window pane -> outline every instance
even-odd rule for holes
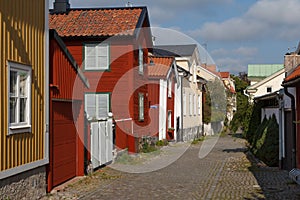
[[[26,122],[26,107],[27,99],[25,98],[20,98],[20,113],[19,120],[20,118],[19,122]]]
[[[106,45],[102,45],[104,44],[96,46],[98,47],[98,55],[100,56],[107,57],[108,55],[108,46]]]
[[[144,120],[144,95],[143,94],[139,94],[139,120]]]
[[[20,72],[20,82],[19,89],[21,98],[22,97],[27,97],[27,88],[28,88],[27,84],[27,80],[28,74],[25,72]]]
[[[88,118],[96,118],[96,102],[95,95],[93,94],[86,94],[85,97],[85,110],[87,114]]]
[[[139,49],[139,72],[142,73],[143,73],[143,61],[144,63],[143,58],[143,50],[140,46]]]
[[[85,47],[85,68],[88,69],[95,69],[97,68],[96,63],[96,47],[95,49],[96,45],[94,44],[86,44]]]
[[[17,72],[15,71],[10,71],[10,95],[12,96],[16,96],[17,86]]]
[[[109,94],[97,94],[98,98],[98,108],[97,106],[98,116],[100,118],[106,118],[108,116],[109,108]]]
[[[8,122],[12,123],[16,123],[16,115],[17,99],[15,98],[10,98],[10,121]]]
[[[99,56],[98,59],[98,69],[102,69],[103,70],[108,69],[108,58],[107,57]]]

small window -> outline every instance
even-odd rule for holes
[[[168,128],[172,128],[172,111],[170,110],[168,110]]]
[[[144,62],[143,55],[144,57],[143,53],[143,49],[140,45],[139,48],[139,74],[143,74]]]
[[[171,98],[172,96],[172,80],[170,80],[172,79],[168,80],[168,97]]]
[[[109,108],[110,103],[109,96],[110,96],[109,93],[88,93],[86,94],[85,95],[85,110],[87,114],[88,119],[93,120],[91,119],[96,119],[107,118],[110,111]]]
[[[193,115],[193,98],[192,94],[189,94],[189,114],[192,115]]]
[[[139,93],[139,121],[143,121],[144,119],[144,94],[143,93]]]
[[[85,50],[84,65],[84,69],[87,70],[108,70],[109,68],[109,45],[107,44],[92,43],[88,43],[86,44],[85,45]]]
[[[272,87],[267,87],[267,93],[271,93],[272,91]]]
[[[9,90],[8,88],[9,93],[8,95],[9,99],[8,114],[9,130],[9,134],[31,132],[31,71],[31,67],[21,64],[12,62],[8,62],[8,84]]]
[[[195,94],[194,95],[194,104],[193,105],[194,109],[194,113],[193,113],[196,117],[197,113],[197,98]]]
[[[200,117],[201,113],[201,97],[202,96],[198,95],[198,114]]]

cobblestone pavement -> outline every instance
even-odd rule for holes
[[[57,193],[43,198],[44,199],[173,199],[225,199],[241,199],[245,200],[258,199],[300,199],[300,186],[292,182],[288,177],[288,172],[264,166],[255,160],[251,154],[247,153],[244,140],[228,136],[220,137],[213,149],[205,158],[199,159],[198,155],[201,144],[191,145],[183,155],[172,164],[159,170],[147,173],[127,173],[119,171],[106,167],[85,178]],[[164,160],[164,157],[159,158]]]

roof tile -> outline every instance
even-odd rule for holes
[[[49,13],[49,28],[57,31],[60,36],[66,37],[71,36],[103,36],[126,35],[133,35],[134,31],[137,26],[140,17],[142,13],[143,8],[139,7],[128,7],[123,8],[111,8],[89,9],[70,9],[68,13],[59,14],[55,13]]]
[[[159,78],[162,77],[166,77],[168,72],[174,61],[174,57],[163,57],[153,56],[149,56],[148,63],[148,73],[149,77],[155,77]],[[151,66],[150,61],[153,61],[154,65],[153,63]]]
[[[288,82],[300,77],[300,65],[298,65],[291,74],[287,76],[284,80],[284,82]]]

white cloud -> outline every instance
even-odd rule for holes
[[[300,0],[261,0],[253,4],[244,15],[226,20],[222,22],[210,22],[206,23],[200,28],[189,32],[190,36],[199,37],[207,41],[216,41],[237,42],[245,40],[257,40],[271,37],[281,39],[295,39],[299,34],[297,35],[300,31],[299,21],[300,17]]]
[[[249,47],[237,47],[239,48],[231,49],[227,49],[221,48],[211,51],[211,56],[212,54],[213,58],[218,58],[215,61],[217,65],[220,69],[222,71],[230,71],[231,73],[235,73],[247,71],[247,63],[252,60],[257,56],[258,50],[257,48]]]

